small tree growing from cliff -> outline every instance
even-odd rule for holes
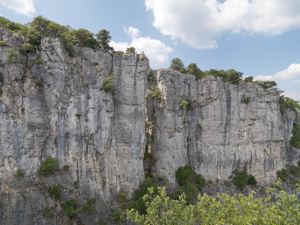
[[[59,171],[59,163],[58,159],[52,158],[53,157],[48,157],[47,159],[42,162],[37,172],[39,176],[48,176],[52,175],[57,172]]]
[[[170,68],[171,69],[181,72],[181,73],[185,73],[186,71],[184,65],[184,64],[180,58],[175,58],[171,61]]]
[[[100,49],[106,51],[113,51],[113,49],[109,44],[111,40],[111,36],[108,30],[104,29],[100,30],[96,35],[96,38]]]

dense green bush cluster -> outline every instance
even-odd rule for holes
[[[293,135],[290,142],[292,146],[294,146],[296,148],[300,149],[300,125],[296,124],[294,124],[293,131]]]
[[[233,83],[236,83],[242,79],[242,73],[237,71],[233,69],[226,70],[220,70],[212,69],[203,72],[197,65],[196,63],[192,63],[185,67],[184,64],[181,59],[177,58],[175,58],[171,61],[170,68],[171,69],[172,69],[180,72],[186,74],[188,73],[196,76],[196,79],[200,79],[204,77],[210,76],[221,77],[226,81]]]
[[[66,216],[70,218],[74,218],[80,211],[79,205],[77,201],[74,199],[73,199],[66,201],[63,205],[63,211]]]
[[[275,88],[277,85],[278,84],[274,81],[267,81],[255,80],[254,83],[259,85],[260,86],[264,89],[266,89]]]
[[[261,198],[254,197],[257,193],[253,192],[248,195],[236,194],[232,196],[225,194],[219,194],[213,197],[207,195],[199,196],[196,204],[188,204],[185,195],[181,195],[178,200],[171,199],[163,188],[159,188],[155,193],[150,187],[148,194],[144,196],[145,205],[147,205],[146,214],[141,214],[137,211],[133,209],[127,211],[127,219],[138,225],[145,225],[154,224],[165,225],[176,224],[193,225],[197,224],[206,225],[213,225],[218,224],[223,225],[227,224],[236,225],[248,224],[271,225],[280,225],[285,224],[287,225],[300,224],[300,203],[297,194],[289,194],[283,190],[279,192],[275,201],[269,194]]]
[[[31,52],[36,50],[40,45],[42,38],[47,37],[57,38],[61,39],[66,49],[71,56],[74,54],[74,46],[87,47],[95,49],[101,49],[105,51],[114,51],[109,45],[111,38],[107,30],[101,30],[95,35],[89,31],[85,29],[73,29],[68,26],[64,26],[56,23],[45,18],[41,16],[38,16],[30,23],[26,25],[22,25],[17,23],[12,22],[0,16],[0,26],[4,27],[9,31],[15,34],[19,35],[23,37],[25,42],[19,49],[23,52]]]
[[[157,100],[161,100],[162,98],[162,94],[161,90],[157,87],[152,87],[149,91],[148,96],[149,96]]]
[[[254,187],[257,183],[255,177],[253,175],[249,175],[246,171],[239,170],[235,170],[233,171],[232,180],[233,184],[234,184],[242,190],[247,186],[245,185],[254,185]]]
[[[249,105],[248,104],[250,103],[251,99],[251,97],[250,96],[242,95],[241,102],[241,103]]]
[[[25,175],[25,171],[22,169],[18,168],[15,175],[17,178],[23,178]]]
[[[60,167],[59,168],[59,163],[58,159],[50,157],[48,157],[42,162],[37,172],[38,175],[41,176],[49,176],[54,174],[59,171]]]
[[[172,195],[176,198],[178,197],[182,194],[185,193],[187,201],[190,203],[194,203],[197,199],[197,197],[205,184],[205,180],[201,175],[196,173],[191,167],[192,166],[183,166],[185,167],[180,167],[176,172],[176,179],[179,186],[179,190]]]
[[[53,186],[48,189],[48,194],[49,192],[50,197],[57,201],[61,200],[61,187],[59,185],[55,185]]]
[[[277,171],[277,177],[279,178],[284,182],[289,185],[293,185],[292,186],[298,183],[300,183],[300,161],[299,161],[297,166],[293,165],[290,166],[285,169],[284,169]]]
[[[300,106],[299,102],[288,97],[284,96],[280,96],[279,101],[280,106],[281,110],[288,109],[296,110],[300,110]]]
[[[106,92],[107,93],[112,93],[114,91],[114,87],[113,83],[114,79],[113,75],[110,75],[104,79],[102,86],[100,90],[102,90]]]

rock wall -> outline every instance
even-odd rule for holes
[[[46,38],[42,40],[41,50],[36,53],[23,54],[17,50],[19,43],[5,31],[0,31],[0,40],[7,40],[8,46],[1,47],[0,56],[1,63],[0,72],[2,79],[1,86],[2,94],[0,98],[0,189],[1,195],[0,224],[20,224],[16,221],[12,222],[9,218],[16,217],[15,210],[19,211],[17,215],[22,224],[41,224],[33,223],[28,218],[42,208],[32,203],[39,197],[36,185],[41,178],[37,178],[36,173],[42,161],[50,156],[58,158],[61,166],[68,166],[68,183],[81,194],[100,199],[109,205],[116,194],[121,190],[130,195],[144,178],[143,160],[145,147],[145,102],[146,76],[149,72],[149,65],[148,60],[144,55],[128,54],[119,55],[96,51],[86,48],[75,48],[75,57],[69,57],[60,40]],[[15,183],[14,176],[18,168],[25,171],[25,179],[29,184],[25,187]],[[109,75],[113,76],[114,89],[108,93],[101,89],[104,81]],[[27,192],[27,204],[19,195],[22,191],[31,190],[32,194],[30,199]],[[16,208],[17,200],[20,205]]]
[[[273,89],[267,91],[254,84],[241,81],[237,84],[224,82],[222,78],[209,77],[196,81],[195,76],[182,74],[171,70],[159,70],[152,76],[152,84],[158,87],[162,95],[162,100],[157,100],[148,105],[148,117],[149,123],[153,124],[153,136],[152,151],[153,157],[151,170],[156,175],[168,178],[171,182],[175,183],[175,171],[181,166],[190,165],[199,173],[209,180],[227,180],[234,169],[245,169],[256,177],[257,181],[262,184],[270,184],[276,177],[276,171],[284,167],[287,162],[287,145],[291,137],[295,112],[288,110],[284,113],[280,113],[279,92]],[[179,106],[182,101],[188,101],[186,109]],[[249,98],[249,103],[243,102],[242,98]]]

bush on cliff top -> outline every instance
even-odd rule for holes
[[[256,185],[257,183],[255,177],[252,175],[247,175],[249,174],[245,171],[239,170],[234,170],[233,172],[232,183],[234,184],[242,190],[247,186],[245,185]]]

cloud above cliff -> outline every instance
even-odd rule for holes
[[[14,11],[19,14],[27,16],[30,16],[36,12],[36,10],[34,4],[34,0],[0,0],[0,5],[1,5],[9,9]]]
[[[300,0],[220,0],[145,0],[146,9],[153,13],[153,25],[164,35],[170,36],[173,40],[179,40],[194,48],[198,49],[213,48],[217,47],[217,39],[227,32],[246,32],[252,35],[258,34],[265,35],[276,35],[281,34],[287,31],[300,28]]]
[[[255,76],[255,79],[262,80],[274,80],[278,82],[280,88],[281,87],[285,91],[284,95],[288,96],[297,100],[300,101],[300,87],[299,89],[300,81],[300,63],[296,64],[292,64],[287,67],[287,68],[275,73],[272,75],[263,75]]]
[[[169,56],[169,55],[173,50],[172,48],[167,46],[159,40],[151,38],[152,37],[143,37],[138,29],[134,27],[125,27],[124,30],[130,38],[132,40],[129,42],[118,42],[112,41],[110,44],[115,50],[126,51],[127,48],[133,46],[139,52],[144,52],[149,59],[150,61],[151,67],[156,68],[158,68],[164,66],[168,62]]]

